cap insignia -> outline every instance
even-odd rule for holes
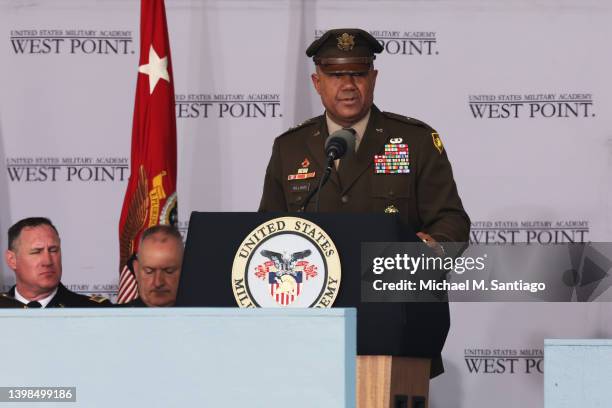
[[[338,43],[337,45],[340,50],[345,51],[351,51],[353,48],[355,44],[354,40],[354,36],[347,34],[349,33],[344,33],[339,37],[337,37]]]

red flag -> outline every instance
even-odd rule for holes
[[[147,228],[159,224],[176,224],[177,216],[176,179],[177,157],[176,126],[174,106],[175,101],[173,77],[165,9],[163,0],[141,0],[140,54],[133,121],[131,153],[131,172],[121,214],[119,229],[120,251],[120,275],[118,303],[124,303],[134,299],[138,296],[135,278],[127,266],[128,259],[137,251],[138,241],[142,232]]]

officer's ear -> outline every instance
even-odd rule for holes
[[[5,253],[5,260],[10,269],[14,271],[16,270],[16,254],[14,251],[10,250],[6,250]]]
[[[372,79],[372,83],[373,87],[375,85],[378,72],[378,70],[374,69],[372,70],[371,71]]]
[[[320,89],[320,77],[318,73],[313,73],[311,76],[311,78],[313,85],[315,89],[319,95],[321,94]]]

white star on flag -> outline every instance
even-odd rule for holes
[[[149,51],[149,57],[148,64],[143,65],[139,66],[138,71],[149,76],[149,82],[150,94],[152,94],[156,85],[160,78],[164,79],[169,82],[170,82],[168,71],[167,69],[168,61],[167,57],[160,58],[154,49],[152,44]]]

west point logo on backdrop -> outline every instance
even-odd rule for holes
[[[14,54],[21,55],[76,54],[85,55],[123,55],[134,54],[133,45],[133,36],[131,30],[99,30],[77,29],[15,29],[10,31],[10,40]]]
[[[391,55],[424,56],[438,55],[436,32],[430,31],[410,31],[388,30],[368,30],[369,33],[376,38],[383,47],[383,53]],[[315,29],[315,39],[320,38],[327,30]]]
[[[254,92],[250,93],[237,93],[227,94],[223,93],[209,94],[176,94],[175,101],[176,118],[181,119],[214,118],[224,119],[241,118],[257,119],[260,118],[277,118],[282,117],[281,108],[280,94],[276,93],[265,93]]]
[[[543,374],[544,364],[543,349],[488,349],[474,348],[464,350],[464,355],[467,371],[470,374]]]
[[[333,242],[326,232],[317,225],[305,219],[294,217],[281,217],[267,221],[254,229],[241,244],[235,256],[232,271],[232,287],[235,298],[240,307],[331,307],[338,293],[341,281],[341,270],[338,252]]]
[[[504,244],[527,243],[535,243],[545,245],[552,244],[575,243],[585,243],[588,239],[588,235],[590,231],[589,222],[584,220],[548,221],[473,221],[471,226],[470,237],[470,243],[475,244]]]
[[[469,95],[468,100],[469,109],[473,117],[477,119],[503,119],[536,118],[552,119],[557,118],[588,118],[595,117],[593,95],[589,93],[540,93],[538,94],[485,94]]]
[[[7,157],[6,165],[9,181],[14,182],[115,182],[127,181],[129,174],[129,159],[122,157]]]

